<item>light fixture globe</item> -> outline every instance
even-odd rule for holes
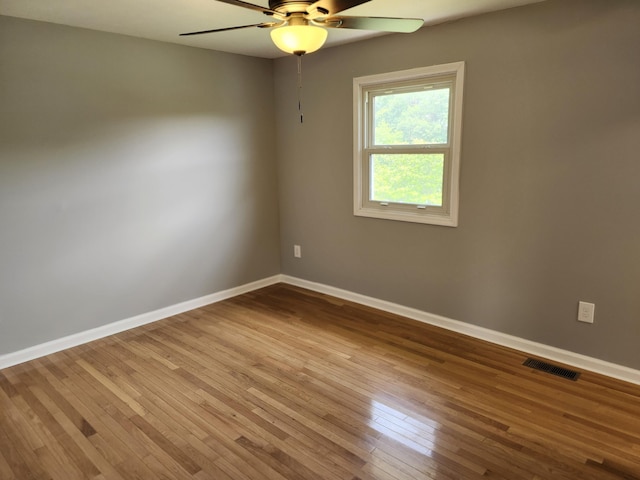
[[[292,25],[288,25],[274,28],[270,33],[274,43],[278,48],[286,53],[300,55],[311,53],[320,49],[324,44],[328,35],[327,31],[323,28],[307,24],[302,24]]]

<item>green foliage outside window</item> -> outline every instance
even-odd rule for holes
[[[444,88],[374,96],[374,142],[376,146],[429,145],[447,144],[448,140],[450,88]],[[370,200],[388,202],[441,206],[443,193],[444,155],[440,153],[429,154],[421,153],[409,153],[375,154],[370,157],[371,181]]]
[[[390,202],[437,206],[442,206],[444,154],[386,154],[384,155],[372,155],[371,162],[372,173],[371,200],[382,202]]]

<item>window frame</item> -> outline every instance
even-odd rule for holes
[[[462,123],[462,105],[465,63],[461,61],[445,64],[353,78],[354,122],[354,215],[359,216],[454,227],[458,226],[459,194],[459,181]],[[435,86],[449,80],[451,85],[448,144],[404,145],[373,145],[374,138],[373,123],[373,103],[370,98],[384,91],[400,91]],[[431,154],[444,153],[442,206],[436,206],[389,202],[379,202],[368,200],[371,187],[371,159],[373,154],[392,154],[394,153]]]

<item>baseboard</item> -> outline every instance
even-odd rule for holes
[[[309,281],[285,275],[281,275],[282,282],[358,303],[425,323],[433,325],[530,354],[559,362],[579,368],[640,385],[640,371],[573,352],[531,341],[474,325],[374,298],[322,284]]]
[[[95,340],[127,330],[195,309],[255,290],[283,281],[281,274],[229,289],[139,315],[58,339],[41,344],[18,351],[0,356],[0,369],[12,366]]]
[[[527,353],[632,383],[640,385],[640,371],[573,352],[542,344],[481,327],[397,304],[326,285],[309,281],[286,275],[274,275],[274,276],[177,304],[38,345],[0,356],[0,369],[12,366],[143,325],[268,286],[282,282],[358,303],[480,339]]]

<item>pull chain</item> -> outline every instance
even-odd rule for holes
[[[302,99],[302,58],[303,54],[298,54],[297,57],[298,79],[298,109],[300,117],[300,123],[303,124],[303,120]]]

